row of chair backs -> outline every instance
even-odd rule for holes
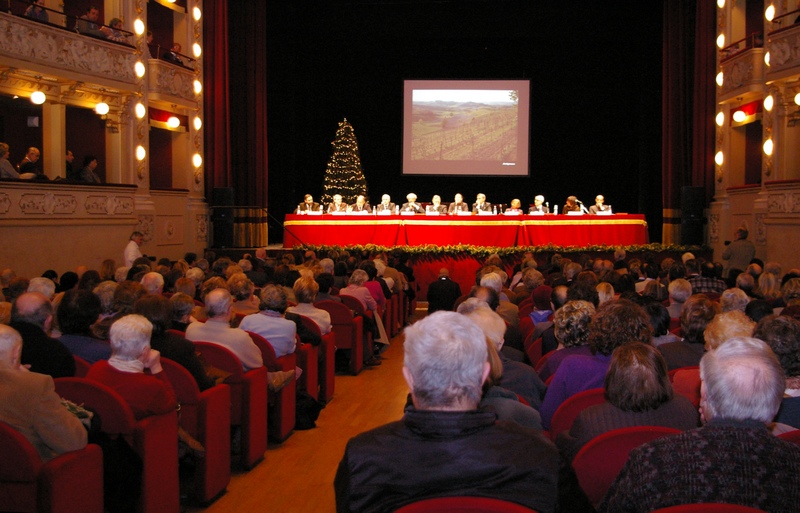
[[[441,497],[422,500],[402,507],[396,510],[395,513],[536,513],[534,510],[515,503],[493,498],[460,496],[458,497]]]
[[[700,395],[701,381],[700,377],[699,366],[688,366],[675,369],[669,372],[669,378],[672,383],[674,392],[684,396],[692,402],[698,408],[700,401]]]
[[[90,444],[80,450],[64,453],[46,462],[42,461],[33,445],[20,433],[8,424],[0,421],[0,445],[2,452],[0,459],[0,511],[11,511],[29,513],[70,513],[76,511],[76,506],[80,506],[80,511],[88,513],[103,513],[103,456],[100,447]]]
[[[656,426],[637,426],[613,430],[596,437],[584,445],[572,461],[572,465],[582,490],[593,505],[597,506],[612,484],[627,461],[631,450],[644,444],[661,437],[682,432],[678,429]]]
[[[330,314],[336,347],[339,349],[350,349],[350,372],[356,376],[362,369],[364,359],[363,344],[363,319],[360,317],[353,317],[352,310],[343,303],[328,300],[325,300],[314,303],[316,307],[326,311]],[[343,298],[347,296],[339,296]]]
[[[209,364],[230,374],[223,382],[231,387],[231,425],[241,429],[241,464],[248,469],[252,468],[263,458],[267,443],[267,370],[264,366],[244,372],[239,359],[227,348],[210,342],[194,341],[194,347]]]
[[[605,400],[603,388],[596,388],[577,393],[566,400],[558,407],[551,420],[550,437],[554,442],[560,432],[569,431],[576,417],[586,408],[593,405],[603,403]]]
[[[270,430],[269,435],[279,441],[283,441],[290,435],[295,426],[296,420],[296,391],[297,383],[295,379],[288,383],[278,392],[268,391],[268,401],[273,407],[272,412],[274,416],[271,421],[271,425],[274,429]],[[263,337],[256,333],[247,331],[252,340],[261,352],[264,364],[268,371],[287,371],[294,370],[297,365],[297,356],[293,353],[289,353],[278,359],[272,345]]]
[[[335,361],[336,337],[332,331],[324,335],[315,321],[308,317],[300,315],[303,324],[306,328],[321,339],[321,344],[318,350],[322,352],[324,365],[318,369],[319,375],[318,379],[320,399],[326,402],[333,398],[335,383]]]
[[[718,503],[699,503],[697,504],[678,505],[654,510],[650,513],[766,513],[765,511],[752,507],[732,504]]]
[[[56,392],[62,397],[82,405],[99,416],[102,432],[111,437],[124,436],[142,460],[143,466],[141,504],[141,510],[145,513],[176,513],[180,510],[179,497],[178,458],[178,424],[176,412],[150,416],[137,421],[128,405],[118,393],[106,385],[82,378],[59,378],[55,380]]]
[[[231,472],[230,437],[231,394],[229,385],[220,384],[201,392],[191,373],[179,364],[166,358],[162,358],[161,362],[181,406],[179,424],[187,432],[205,447],[205,456],[198,460],[190,493],[193,499],[201,503],[207,503],[225,490],[230,480]]]

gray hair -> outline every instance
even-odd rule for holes
[[[193,267],[186,271],[185,277],[191,279],[194,283],[196,288],[200,288],[205,279],[205,274],[201,268],[197,267]]]
[[[160,273],[156,272],[148,272],[143,276],[141,280],[141,284],[145,287],[146,291],[151,294],[158,293],[163,289],[164,281],[164,277]]]
[[[272,284],[267,284],[261,291],[260,297],[261,301],[261,307],[264,309],[275,311],[282,313],[287,309],[287,297],[286,292],[282,287]]]
[[[477,406],[482,393],[482,379],[485,366],[488,362],[488,350],[483,332],[475,323],[465,316],[452,312],[437,311],[405,329],[404,355],[404,364],[414,381],[412,393],[421,408],[447,407],[467,400]]]
[[[705,389],[703,411],[706,419],[719,418],[738,420],[756,420],[766,423],[772,421],[780,406],[785,388],[785,377],[778,359],[766,343],[758,339],[747,337],[735,337],[704,355],[700,363],[700,373]]]
[[[670,299],[671,299],[678,303],[684,303],[692,294],[692,288],[691,284],[688,280],[681,278],[670,281],[668,288],[668,292]]]
[[[133,314],[123,316],[112,324],[109,333],[110,343],[113,355],[124,360],[136,360],[141,356],[145,348],[149,345],[153,327],[151,322],[142,315]]]
[[[114,274],[114,280],[118,283],[126,280],[128,272],[130,271],[130,267],[122,266],[117,268]]]
[[[43,277],[35,277],[30,280],[27,292],[38,292],[42,294],[50,300],[54,297],[56,288],[55,284],[51,279]]]
[[[368,276],[365,270],[360,269],[356,269],[351,275],[349,279],[349,284],[354,284],[360,286],[364,284],[368,280]]]
[[[595,308],[593,304],[587,301],[581,300],[574,300],[568,302],[556,311],[553,318],[554,334],[557,340],[565,347],[571,347],[583,345],[587,345],[588,341],[588,336],[591,319],[595,312]]]
[[[232,297],[229,291],[223,288],[216,288],[211,291],[205,296],[204,301],[209,319],[229,314],[232,302]]]
[[[252,270],[252,264],[249,260],[245,259],[242,259],[238,261],[238,263],[239,267],[245,272],[253,271]]]
[[[731,288],[723,291],[720,297],[720,304],[722,312],[727,312],[737,310],[744,312],[746,307],[749,302],[749,299],[746,293],[740,288]]]
[[[501,291],[503,286],[503,282],[502,278],[499,273],[495,272],[490,272],[481,277],[480,286],[488,287],[493,289],[499,294]]]
[[[179,320],[191,313],[195,305],[193,298],[186,294],[178,292],[174,294],[170,297],[170,302],[173,312],[173,319]]]
[[[484,334],[494,345],[498,351],[503,347],[506,328],[505,321],[497,313],[493,311],[488,306],[476,308],[466,313],[458,312],[467,317],[480,327]]]
[[[22,339],[19,333],[12,328],[4,324],[0,324],[0,368],[2,368],[3,364],[11,364],[11,357],[14,351],[17,347],[22,345]]]
[[[534,267],[527,267],[523,273],[522,278],[525,288],[531,291],[539,287],[544,283],[544,279],[543,274]]]
[[[330,274],[333,274],[334,266],[334,261],[330,258],[325,258],[321,260],[320,259],[319,265],[323,268],[324,272],[326,272]]]
[[[102,313],[107,314],[114,312],[114,295],[119,283],[114,281],[106,280],[97,285],[92,292],[100,299]]]

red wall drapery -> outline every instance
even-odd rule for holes
[[[205,13],[205,18],[210,21],[204,24],[204,108],[205,118],[203,122],[205,149],[205,174],[204,178],[206,197],[210,201],[212,188],[217,187],[228,187],[232,182],[230,159],[229,102],[228,25],[228,0],[218,0],[208,4],[209,12]]]

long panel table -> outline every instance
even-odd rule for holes
[[[384,246],[453,245],[463,244],[502,247],[529,246],[551,244],[564,246],[613,245],[635,245],[648,243],[647,224],[643,215],[633,214],[617,214],[609,216],[571,216],[567,215],[523,216],[446,216],[400,215],[383,216],[367,215],[307,215],[288,214],[284,224],[284,249],[304,244],[321,245],[344,245],[375,244]]]

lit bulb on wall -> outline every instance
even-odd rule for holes
[[[194,83],[194,90],[195,94],[200,94],[202,90],[202,84],[199,80],[195,80]]]
[[[766,8],[765,13],[765,17],[768,21],[772,21],[775,15],[775,9],[774,5],[771,4]]]
[[[146,110],[145,106],[141,103],[137,103],[135,106],[135,114],[138,119],[143,119],[146,114]]]
[[[199,21],[201,19],[202,13],[199,7],[194,7],[193,10],[193,17],[195,21]]]
[[[794,98],[794,102],[799,105],[800,105],[800,93],[798,93]]]
[[[142,20],[137,18],[134,22],[134,30],[136,35],[141,35],[143,34],[145,30],[145,26],[143,21]]]
[[[747,117],[746,113],[744,111],[740,110],[736,110],[733,114],[732,119],[736,122],[743,122]]]
[[[717,5],[719,9],[720,9],[724,8],[725,4],[725,0],[717,0]]]
[[[203,160],[201,156],[197,153],[193,155],[192,160],[193,165],[197,168],[199,168],[202,164]]]
[[[102,102],[99,103],[95,105],[95,112],[100,115],[102,116],[107,115],[109,111],[109,107],[106,103]]]
[[[194,43],[192,49],[193,47],[193,54],[195,58],[199,58],[200,57],[202,53],[202,49],[200,45],[198,43]]]
[[[193,120],[195,130],[200,130],[202,126],[202,121],[200,117],[198,116],[194,118],[194,122]]]
[[[136,147],[136,157],[138,161],[141,161],[145,159],[146,155],[146,151],[144,147],[140,145]]]
[[[137,61],[134,67],[136,76],[140,78],[144,76],[145,74],[145,68],[144,64],[140,61]]]
[[[770,64],[770,52],[766,52],[764,55],[764,61],[765,63],[769,68]]]
[[[715,119],[717,126],[723,127],[725,116],[723,112],[720,111],[716,116]]]
[[[167,121],[167,126],[174,129],[180,126],[180,120],[175,116],[170,116]]]
[[[763,106],[766,111],[771,111],[774,105],[774,99],[772,95],[768,95],[764,100],[763,102]]]
[[[721,49],[725,46],[725,35],[722,33],[720,33],[717,38],[716,41],[717,46]]]
[[[39,91],[34,91],[31,95],[30,99],[32,103],[36,105],[40,105],[44,103],[46,100],[46,96],[43,92]]]
[[[722,166],[722,165],[724,161],[723,153],[720,149],[716,154],[714,158],[716,164],[720,166]]]
[[[763,149],[764,153],[768,156],[771,156],[773,152],[774,147],[773,146],[773,142],[771,138],[770,138],[765,141],[763,145]]]
[[[716,78],[716,82],[718,86],[722,87],[723,83],[723,74],[721,71],[717,74]]]

